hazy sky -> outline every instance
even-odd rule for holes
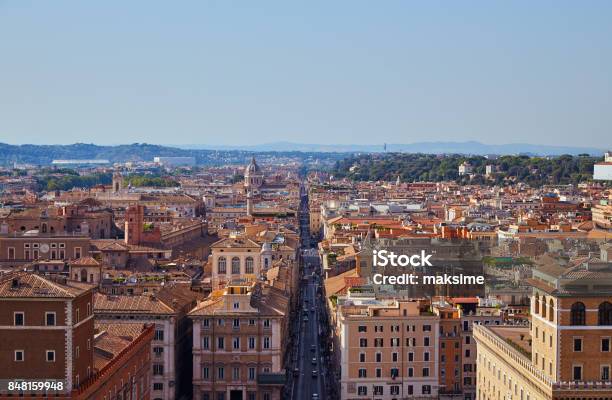
[[[359,1],[207,1],[187,2],[117,1],[89,2],[0,0],[0,143],[54,143],[91,142],[103,144],[142,142],[168,144],[257,144],[281,140],[305,143],[405,143],[434,140],[475,140],[494,144],[519,142],[606,147],[612,146],[612,1]]]

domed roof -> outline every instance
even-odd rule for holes
[[[261,172],[260,168],[257,164],[254,156],[253,156],[250,163],[246,166],[245,171],[245,176],[248,176],[256,174],[261,174]]]

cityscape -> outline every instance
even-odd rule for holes
[[[348,1],[209,0],[100,2],[1,0],[0,5],[0,400],[612,400],[612,1]]]
[[[612,396],[610,340],[612,325],[612,190],[609,185],[612,153],[606,153],[590,166],[592,172],[582,183],[529,185],[518,176],[507,176],[502,185],[495,184],[508,167],[492,155],[482,174],[466,160],[458,164],[455,180],[403,182],[400,176],[391,181],[369,181],[331,175],[344,161],[317,169],[301,160],[269,157],[262,164],[254,153],[247,164],[198,165],[193,157],[156,157],[147,161],[66,160],[45,165],[16,164],[1,168],[0,271],[2,398],[269,400],[280,399],[510,399],[603,399]],[[409,285],[376,282],[372,273],[398,274],[408,271],[416,276],[454,274],[483,277],[484,284],[450,282]],[[382,251],[415,256],[395,273]],[[59,188],[66,177],[88,178],[76,186]],[[389,153],[375,159],[378,164],[398,155]]]

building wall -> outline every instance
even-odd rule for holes
[[[367,388],[367,396],[383,399],[401,398],[409,395],[411,387],[414,396],[422,396],[421,398],[438,398],[438,353],[439,327],[437,317],[417,316],[401,317],[397,316],[380,317],[344,318],[340,320],[341,384],[341,399],[364,398],[358,395],[360,386]],[[383,386],[383,395],[374,395],[374,386]],[[391,376],[391,368],[397,368],[400,374],[393,380]],[[399,386],[399,395],[391,395],[391,386]],[[382,347],[375,347],[374,338],[382,338]],[[423,388],[427,384],[431,389],[431,394],[423,394]],[[391,338],[399,339],[399,346],[391,346]],[[367,375],[364,379],[359,377],[360,369],[365,370]],[[367,347],[360,346],[360,339],[367,339]],[[376,368],[381,368],[382,379],[376,376]],[[381,362],[376,361],[376,353],[381,353]],[[360,332],[359,326],[366,326],[366,332]],[[382,332],[376,332],[376,326],[383,326]],[[428,368],[428,376],[424,376],[423,368]],[[393,353],[397,353],[397,361],[393,362]],[[409,353],[413,354],[413,361],[408,361]],[[413,368],[413,376],[409,377],[409,368]],[[424,344],[425,337],[429,338],[429,345]],[[429,353],[429,361],[425,361],[425,353]],[[361,354],[365,354],[365,362],[361,362]],[[424,331],[424,326],[429,326],[430,330]]]

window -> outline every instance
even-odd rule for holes
[[[45,317],[46,325],[49,326],[55,326],[56,324],[56,313],[54,312],[47,312],[45,313]]]
[[[271,322],[270,319],[264,319],[263,324],[264,328],[269,328],[271,326]]]
[[[413,395],[414,391],[413,385],[408,385],[407,389],[408,395]]]
[[[571,325],[586,325],[586,309],[585,305],[581,302],[576,303],[572,304],[570,314]]]
[[[383,338],[375,338],[374,341],[374,347],[383,347]]]
[[[240,259],[237,257],[233,257],[231,261],[231,273],[234,274],[240,274]]]
[[[264,349],[269,349],[270,347],[270,337],[264,337],[263,346]]]
[[[424,356],[423,360],[426,361],[430,361],[430,353],[428,352],[424,352],[423,356]]]
[[[217,372],[217,378],[220,379],[224,379],[224,367],[218,367]]]
[[[546,297],[547,296],[542,296],[541,314],[542,317],[546,319],[547,317]]]
[[[379,352],[375,354],[375,359],[377,363],[382,362],[382,353]]]
[[[430,346],[430,339],[429,337],[425,337],[424,340],[424,346]]]
[[[380,368],[376,368],[375,370],[375,374],[377,378],[381,378],[382,376],[382,369]]]
[[[250,326],[254,326],[255,324],[255,319],[249,319],[249,324]]]
[[[431,394],[431,386],[429,385],[423,385],[422,388],[422,394]]]
[[[600,376],[602,381],[609,381],[610,379],[610,365],[602,365],[601,368],[601,372]]]
[[[413,377],[414,375],[414,371],[412,367],[409,367],[407,372],[408,377]]]
[[[209,328],[210,326],[210,321],[209,319],[206,319],[202,320],[202,327],[205,328]]]
[[[240,320],[236,318],[234,319],[233,320],[233,327],[235,328],[239,328],[240,324]],[[238,304],[240,303],[235,303]]]
[[[161,357],[163,353],[163,347],[160,347],[158,346],[153,348],[153,352],[154,352],[156,357]]]
[[[248,348],[251,349],[255,349],[255,343],[256,345],[255,337],[249,337],[248,340]]]
[[[601,341],[601,351],[604,352],[609,352],[610,350],[610,338],[602,338]]]
[[[14,326],[24,326],[25,324],[25,316],[24,312],[14,312]]]
[[[606,302],[601,303],[598,308],[598,325],[612,325],[612,303],[606,301]]]
[[[202,348],[205,349],[209,349],[210,347],[210,338],[207,336],[206,336],[202,338]]]
[[[245,273],[248,274],[254,274],[254,262],[252,257],[247,257],[245,261]]]
[[[232,378],[235,382],[236,381],[240,379],[240,368],[236,367],[235,366],[232,370]]]
[[[365,338],[361,338],[359,339],[360,347],[367,347],[367,339]]]
[[[358,332],[367,332],[367,326],[359,326],[358,328]]]
[[[573,341],[573,346],[574,352],[581,352],[582,350],[582,338],[574,338]]]
[[[394,367],[390,369],[390,374],[392,378],[395,378],[399,376],[399,369]]]
[[[217,263],[217,268],[218,274],[226,274],[227,265],[226,262],[226,258],[222,256],[218,258]]]
[[[367,386],[358,386],[358,395],[361,396],[366,396],[367,394]]]
[[[367,369],[363,368],[360,368],[358,371],[358,377],[361,378],[366,378],[367,376]]]
[[[394,386],[390,386],[390,394],[393,395],[399,395],[400,389],[400,387],[396,385],[392,385]]]
[[[422,369],[422,376],[424,377],[428,377],[429,375],[429,368],[426,367]]]
[[[582,366],[574,365],[573,368],[573,379],[574,381],[578,381],[582,380]]]
[[[359,356],[359,362],[366,362],[366,354],[364,353],[360,353]]]
[[[554,321],[554,303],[552,297],[549,301],[548,318],[550,322]]]
[[[156,330],[155,333],[154,340],[161,341],[165,340],[164,339],[164,331],[162,330]]]
[[[397,352],[393,352],[392,355],[392,360],[393,362],[397,362],[398,360],[398,354]]]
[[[233,349],[235,350],[239,350],[240,348],[240,338],[238,337],[234,337],[233,340]]]
[[[224,343],[224,337],[218,337],[217,346],[218,349],[223,349],[225,348]]]
[[[14,361],[19,362],[23,362],[24,360],[24,350],[15,350],[14,353]]]
[[[164,386],[163,383],[153,383],[153,390],[156,391],[162,391]]]
[[[423,325],[423,330],[424,332],[429,331],[431,331],[431,325]]]
[[[163,375],[164,373],[164,366],[161,364],[154,364],[153,367],[153,375]]]
[[[78,346],[76,346],[75,351],[75,357],[77,360],[80,356],[80,347]]]
[[[414,354],[413,352],[409,352],[408,355],[408,361],[412,362],[413,360],[414,362]]]
[[[374,395],[383,395],[383,386],[375,385],[373,388]]]
[[[202,379],[207,380],[208,380],[210,376],[210,372],[209,367],[202,367]]]

